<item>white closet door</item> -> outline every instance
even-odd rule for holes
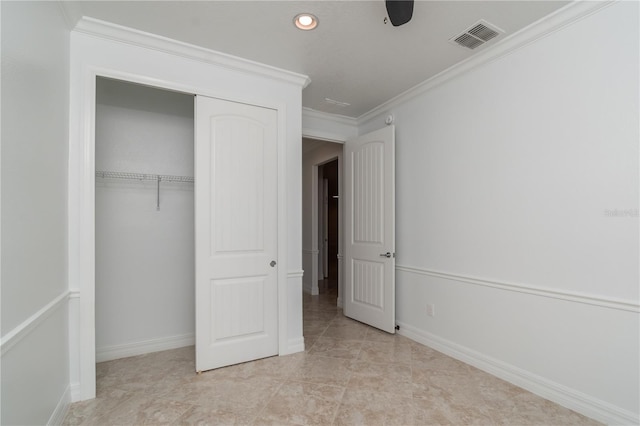
[[[394,126],[390,126],[345,142],[345,259],[345,294],[344,307],[345,315],[390,333],[395,333],[395,139]]]
[[[270,356],[278,354],[277,257],[277,112],[270,109],[200,96],[196,96],[195,200],[196,288],[196,371],[202,371]]]

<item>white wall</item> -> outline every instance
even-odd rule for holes
[[[360,134],[382,127],[386,114],[394,113],[397,127],[397,312],[401,332],[483,367],[604,421],[639,422],[639,228],[638,224],[639,66],[638,2],[619,2],[504,56],[383,111],[360,127]],[[426,304],[435,303],[435,317],[426,316]],[[625,212],[622,217],[608,217],[610,210]]]
[[[97,178],[96,183],[96,359],[101,361],[193,344],[195,328],[194,212],[193,183],[160,183],[160,210],[156,210],[157,188],[154,182]],[[100,78],[97,83],[96,134],[96,170],[186,176],[194,176],[194,96]]]
[[[318,281],[321,268],[319,261],[320,243],[317,226],[314,230],[313,224],[318,222],[318,169],[317,165],[322,164],[337,158],[342,168],[342,154],[343,148],[342,144],[328,142],[302,154],[302,229],[303,267],[305,273],[303,279],[303,290],[312,294],[318,294]]]
[[[69,73],[69,32],[58,4],[51,2],[1,2],[2,104],[2,294],[1,311],[2,355],[1,424],[44,424],[64,413],[69,396],[67,320],[68,310],[67,249],[67,192]]]

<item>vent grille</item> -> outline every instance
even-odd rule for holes
[[[338,101],[330,98],[325,98],[325,102],[328,104],[343,108],[351,105],[350,103]]]
[[[451,38],[450,41],[460,46],[470,49],[474,49],[484,44],[504,32],[495,26],[483,20],[481,20],[461,33]]]
[[[476,38],[471,35],[465,33],[457,37],[454,41],[457,43],[462,46],[470,49],[474,49],[479,46],[485,43],[483,41]]]

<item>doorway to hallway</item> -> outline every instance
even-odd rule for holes
[[[323,251],[322,255],[323,261],[322,276],[319,276],[318,287],[320,291],[326,290],[337,295],[339,269],[338,265],[339,245],[339,206],[340,208],[339,189],[338,160],[336,159],[319,166],[319,181],[321,176],[323,195],[323,204],[319,206],[322,210],[318,216],[322,217],[321,230],[321,246]]]
[[[341,293],[343,268],[342,259],[343,210],[340,200],[343,190],[341,186],[343,163],[342,156],[343,144],[303,138],[302,172],[303,178],[302,186],[303,190],[302,204],[303,218],[302,252],[304,274],[303,279],[303,292],[313,295],[318,295],[321,288],[337,294],[335,303],[338,307],[342,307]]]

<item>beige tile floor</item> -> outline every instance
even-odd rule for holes
[[[250,425],[592,425],[598,423],[422,345],[397,335],[389,335],[344,317],[336,305],[335,292],[328,290],[319,296],[304,296],[304,333],[307,350],[303,353],[260,360],[207,372],[200,375],[194,374],[194,347],[188,347],[97,364],[97,399],[72,404],[64,421],[65,425],[130,425],[139,424],[202,425],[235,424]]]

